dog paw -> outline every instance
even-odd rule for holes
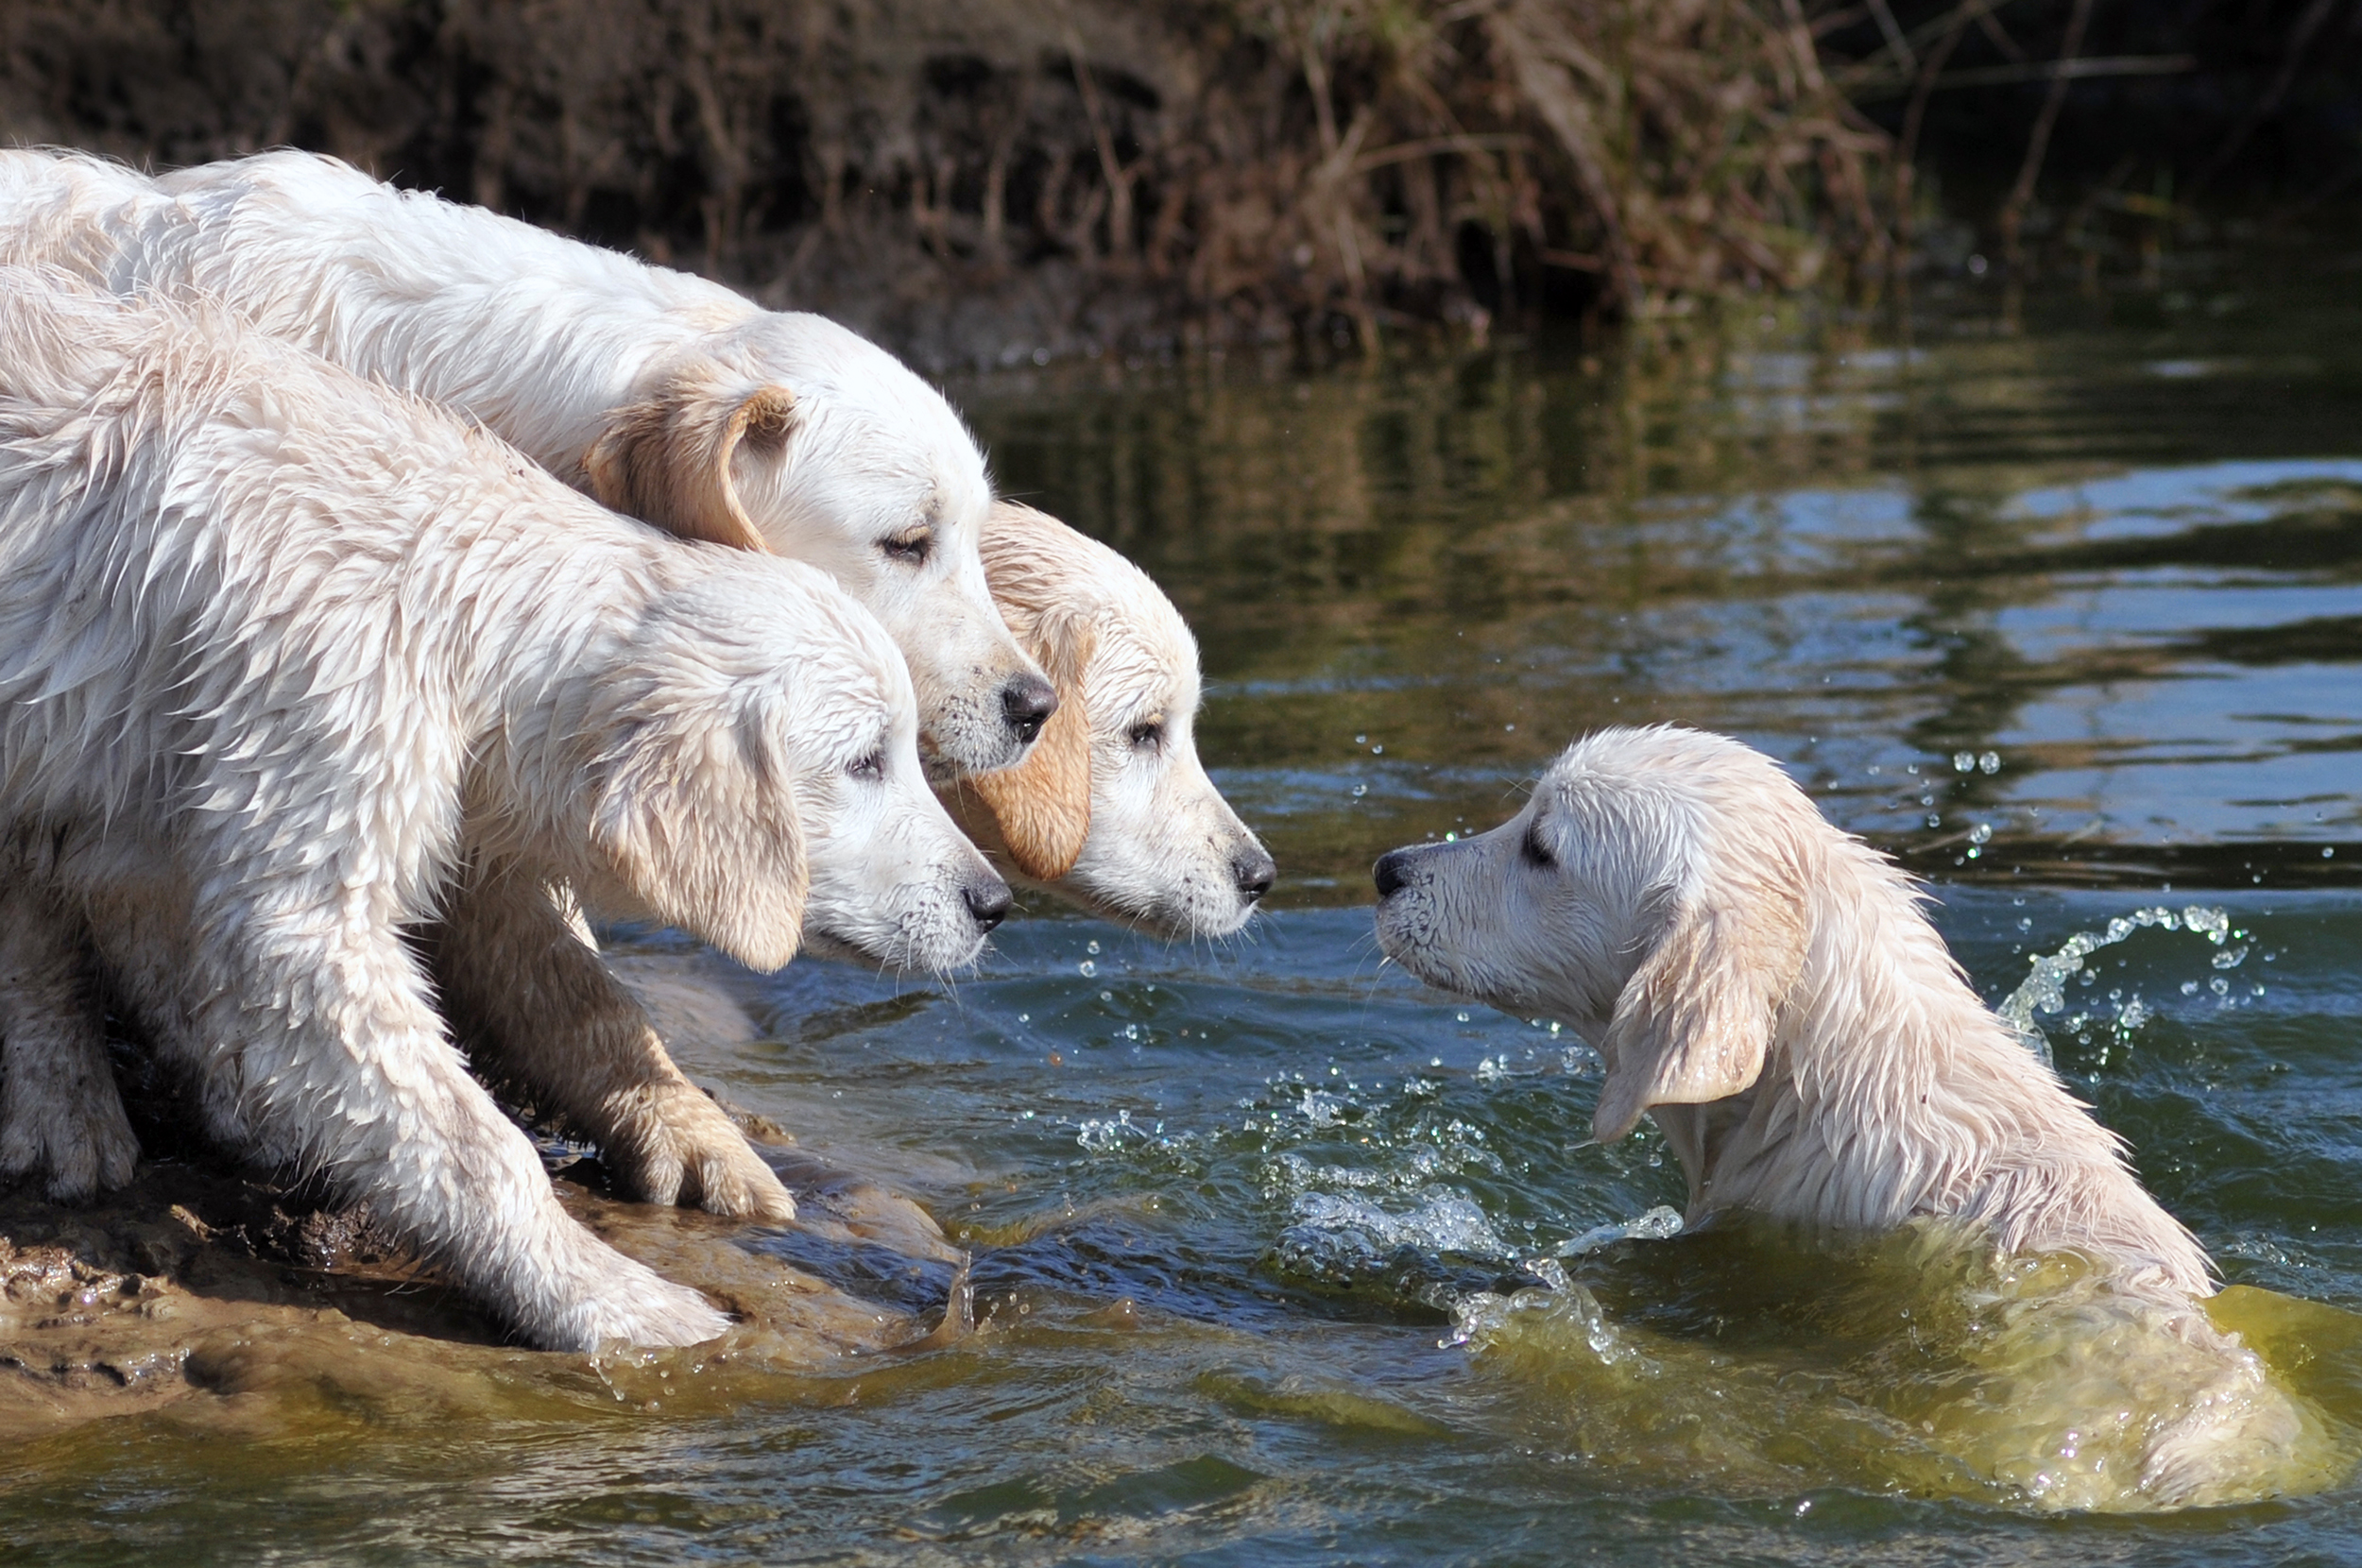
[[[602,1152],[628,1194],[646,1202],[690,1204],[724,1217],[783,1223],[796,1218],[794,1198],[725,1112],[695,1086],[683,1082],[645,1103],[608,1141]]]
[[[45,1195],[55,1202],[81,1202],[128,1184],[133,1176],[139,1147],[118,1098],[111,1093],[87,1096],[74,1105],[50,1107],[44,1115],[34,1115],[12,1103],[0,1116],[0,1178],[18,1180],[45,1173]]]
[[[595,1298],[581,1302],[547,1339],[556,1349],[592,1350],[619,1341],[644,1348],[689,1346],[711,1340],[728,1330],[732,1321],[695,1290],[670,1282],[640,1264],[618,1256]]]

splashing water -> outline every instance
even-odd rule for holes
[[[2184,929],[2206,938],[2217,949],[2211,965],[2218,970],[2235,967],[2247,958],[2248,946],[2228,945],[2248,933],[2233,928],[2226,911],[2193,904],[2179,911],[2159,904],[2111,919],[2102,930],[2075,933],[2056,953],[2034,956],[2028,976],[1995,1011],[2045,1066],[2054,1065],[2050,1041],[2036,1020],[2036,1014],[2056,1014],[2067,1007],[2065,985],[2085,968],[2085,959],[2099,948],[2120,943],[2138,930],[2154,928],[2168,930]],[[2137,994],[2119,999],[2113,1026],[2118,1036],[2129,1035],[2153,1014]],[[2217,996],[2228,995],[2228,983],[2218,978],[2212,984]],[[2069,1027],[2080,1027],[2081,1014]]]

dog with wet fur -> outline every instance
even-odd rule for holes
[[[1032,508],[1000,503],[976,525],[984,462],[948,405],[888,355],[817,316],[764,312],[716,285],[554,236],[488,213],[383,185],[334,161],[292,152],[203,166],[156,179],[88,155],[0,151],[0,255],[65,267],[112,290],[203,294],[268,332],[484,419],[580,488],[681,534],[810,559],[836,573],[896,634],[917,679],[933,775],[976,834],[998,841],[1026,878],[1094,911],[1169,936],[1224,936],[1242,925],[1275,877],[1270,858],[1204,775],[1190,729],[1197,699],[1196,648],[1168,598],[1122,557]],[[602,1148],[626,1192],[737,1216],[791,1218],[794,1200],[701,1096],[682,1096],[652,1024],[606,974],[562,894],[499,882],[453,901],[431,944],[442,997],[484,1068]],[[980,603],[1006,617],[1025,652],[1016,666],[970,623]],[[1056,725],[1035,763],[995,775],[1047,721]],[[507,978],[520,961],[542,972],[528,1007]],[[1054,688],[1026,673],[1024,655],[1044,662]],[[994,680],[1003,730],[989,724]]]
[[[1833,827],[1771,758],[1727,738],[1670,727],[1606,729],[1574,743],[1550,766],[1517,816],[1486,833],[1392,851],[1376,864],[1379,946],[1426,983],[1518,1014],[1558,1018],[1597,1047],[1604,1070],[1592,1134],[1609,1143],[1652,1116],[1687,1177],[1689,1226],[1735,1211],[1828,1231],[1881,1232],[1919,1219],[1966,1226],[2004,1254],[2074,1251],[2094,1259],[2131,1296],[2192,1308],[2171,1315],[2177,1336],[2217,1347],[2227,1393],[2262,1386],[2261,1365],[2193,1306],[2216,1290],[2210,1263],[2197,1240],[2147,1193],[2127,1165],[2124,1147],[1977,997],[1923,911],[1919,888],[1884,856]],[[2200,1492],[2233,1446],[2286,1440],[2292,1420],[2283,1400],[2200,1399],[2186,1421],[2156,1435],[2141,1484],[2167,1503]]]
[[[983,554],[991,590],[1013,633],[1054,682],[1060,703],[1025,762],[945,791],[959,821],[981,843],[1004,850],[1023,878],[1102,915],[1164,937],[1190,938],[1229,936],[1243,925],[1276,878],[1274,860],[1216,789],[1198,757],[1193,728],[1201,698],[1198,646],[1176,608],[1148,575],[1119,554],[1035,508],[1005,501],[996,503],[985,528]]]
[[[152,178],[86,154],[0,151],[0,259],[61,267],[121,295],[208,300],[265,333],[472,418],[595,500],[679,535],[819,565],[881,622],[907,659],[919,705],[921,752],[937,782],[1018,762],[1056,706],[1055,691],[1010,636],[993,604],[979,554],[992,496],[981,452],[944,399],[875,345],[817,315],[765,311],[722,286],[422,193],[401,193],[333,159],[284,151]],[[483,1070],[600,1147],[631,1196],[767,1220],[793,1218],[793,1197],[704,1096],[685,1093],[650,1020],[606,971],[565,891],[498,879],[463,889],[429,933],[439,994]],[[533,988],[515,983],[519,963],[538,975]]]
[[[605,912],[677,925],[759,969],[783,964],[811,931],[899,967],[964,965],[1008,906],[1008,891],[933,799],[916,752],[916,704],[904,665],[873,618],[814,569],[676,539],[597,507],[477,429],[208,314],[133,306],[25,268],[2,268],[0,325],[0,827],[6,834],[0,1150],[10,1164],[103,1183],[129,1159],[91,994],[101,982],[191,1080],[210,1131],[266,1159],[317,1171],[374,1211],[536,1345],[695,1343],[726,1326],[703,1298],[617,1254],[563,1214],[531,1145],[469,1074],[404,935],[467,890],[497,898],[563,881]],[[672,1066],[590,1086],[632,1101]],[[547,975],[527,962],[504,977],[529,1003]]]

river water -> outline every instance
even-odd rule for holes
[[[1258,366],[1070,366],[959,387],[1006,487],[1128,551],[1167,586],[1199,632],[1209,685],[1200,741],[1217,778],[1280,861],[1275,908],[1234,942],[1167,946],[1042,903],[1004,929],[981,973],[937,988],[812,962],[739,982],[766,1037],[682,1054],[735,1099],[920,1199],[973,1257],[982,1331],[943,1350],[720,1378],[693,1357],[616,1367],[511,1354],[435,1384],[283,1378],[217,1401],[84,1424],[0,1449],[0,1537],[23,1562],[209,1561],[1750,1561],[2277,1562],[2352,1560],[2362,1535],[2362,257],[2320,249],[2192,259],[2152,290],[2040,298],[2011,316],[1998,292],[1923,298],[1911,331],[1776,307],[1680,344],[1548,342],[1302,376]],[[2182,1391],[2137,1334],[2078,1329],[2090,1289],[2070,1264],[2000,1271],[1905,1240],[1850,1249],[1743,1231],[1665,1238],[1680,1173],[1654,1133],[1589,1147],[1596,1065],[1571,1033],[1424,992],[1374,951],[1366,868],[1385,847],[1498,822],[1556,749],[1588,726],[1660,719],[1729,731],[1781,757],[1831,814],[1932,880],[1939,923],[1978,989],[1999,1003],[2045,955],[2089,947],[2040,1020],[2058,1063],[2233,1283],[2217,1317],[2245,1331],[2307,1423],[2300,1454],[2235,1507],[2128,1513],[2126,1426]],[[939,1308],[952,1270],[801,1233],[753,1231],[737,1243],[900,1307]],[[693,963],[659,939],[644,961]]]

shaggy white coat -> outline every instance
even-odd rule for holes
[[[1813,1227],[1880,1232],[1921,1218],[1977,1226],[2005,1253],[2074,1251],[2097,1260],[2138,1298],[2187,1303],[2216,1289],[2206,1253],[2126,1167],[2125,1149],[1977,997],[1925,914],[1917,884],[1879,853],[1834,827],[1772,759],[1724,737],[1662,726],[1603,730],[1568,747],[1508,824],[1461,841],[1398,848],[1377,863],[1381,949],[1429,984],[1522,1014],[1560,1018],[1598,1048],[1605,1070],[1592,1131],[1601,1143],[1622,1137],[1644,1113],[1654,1118],[1688,1178],[1688,1223],[1742,1210]],[[2172,1318],[2176,1336],[2217,1350],[2222,1382],[2151,1440],[2141,1485],[2164,1503],[2202,1495],[2234,1457],[2290,1441],[2295,1419],[2253,1357],[2191,1310]]]
[[[978,550],[992,494],[981,452],[946,401],[885,351],[819,315],[766,312],[726,287],[424,193],[402,193],[334,159],[291,150],[201,165],[156,178],[85,154],[0,152],[0,260],[64,267],[118,294],[209,298],[265,332],[477,419],[558,476],[613,507],[688,537],[776,553],[822,567],[880,619],[907,657],[921,707],[922,748],[938,777],[1008,766],[1022,757],[1032,731],[1004,709],[1012,687],[1039,693],[1042,679],[994,612]]]
[[[1380,946],[1424,980],[1509,1010],[1560,1018],[1597,1045],[1606,1070],[1592,1130],[1601,1143],[1623,1136],[1643,1113],[1653,1115],[1689,1178],[1691,1222],[1733,1207],[1814,1226],[1884,1230],[1916,1217],[1953,1217],[1987,1226],[2005,1252],[2080,1250],[2190,1295],[2211,1294],[2210,1266],[2197,1242],[2150,1198],[2126,1167],[2122,1147],[1977,997],[1923,912],[1917,886],[1884,856],[1834,827],[1770,758],[1726,738],[1673,728],[1605,730],[1575,743],[1551,766],[1520,814],[1487,834],[1395,851],[1381,862]]]
[[[916,753],[916,703],[900,660],[873,619],[813,569],[678,541],[598,508],[480,432],[252,333],[74,291],[50,275],[0,272],[0,828],[6,828],[9,1003],[0,1138],[10,1159],[106,1168],[116,1126],[53,1099],[112,1099],[77,956],[95,945],[108,983],[193,1079],[211,1129],[269,1159],[318,1169],[374,1209],[537,1344],[693,1343],[725,1326],[704,1299],[612,1252],[563,1215],[530,1144],[467,1073],[402,931],[428,920],[464,878],[522,889],[563,879],[605,911],[682,926],[758,968],[784,963],[809,926],[890,963],[943,967],[971,959],[1002,887],[933,801]]]
[[[723,287],[426,195],[401,193],[334,160],[291,151],[189,169],[156,179],[88,155],[0,151],[0,258],[63,267],[118,293],[199,297],[226,307],[261,331],[480,419],[573,486],[676,533],[819,564],[880,617],[907,657],[919,700],[922,753],[938,779],[1015,762],[1054,695],[993,609],[978,550],[990,493],[981,454],[945,400],[875,346],[818,316],[764,312]],[[483,1071],[601,1147],[625,1192],[657,1202],[694,1202],[716,1213],[780,1220],[794,1215],[793,1198],[721,1115],[678,1074],[644,1013],[604,969],[566,894],[491,869],[464,886],[428,937],[440,996]]]
[[[1103,914],[1174,937],[1224,936],[1241,927],[1275,878],[1273,860],[1215,788],[1198,758],[1192,727],[1200,698],[1198,647],[1175,607],[1149,577],[1121,554],[1033,508],[1002,501],[985,526],[983,555],[993,593],[1016,636],[1051,676],[1061,703],[1025,763],[964,784],[990,810],[990,823],[967,810],[961,820],[982,839],[997,834],[1023,875]]]

